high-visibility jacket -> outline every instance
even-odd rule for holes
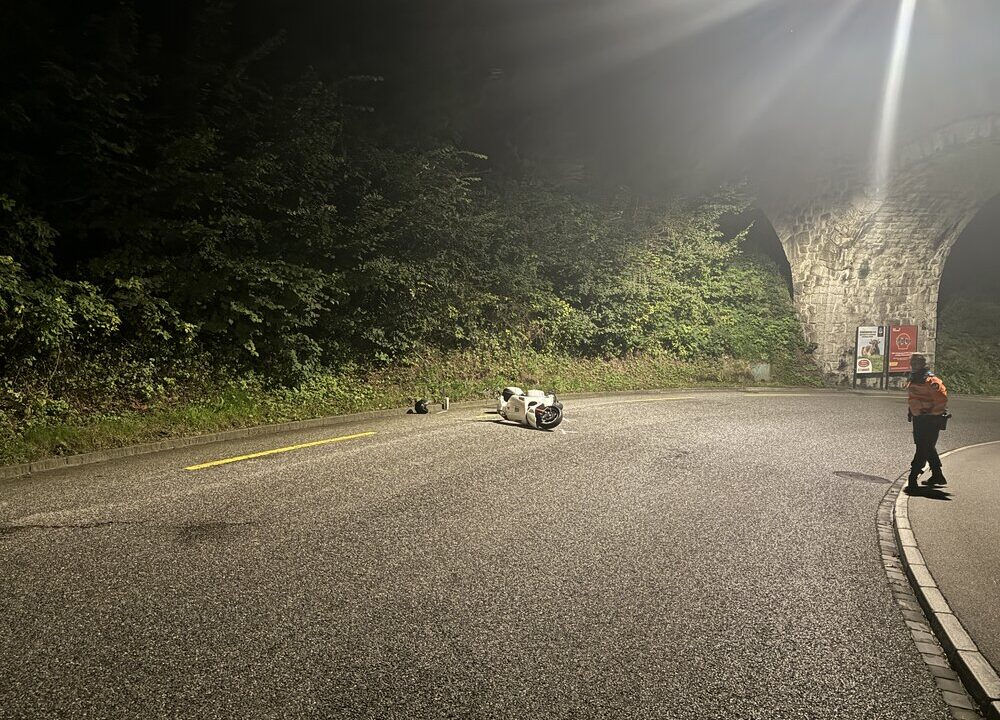
[[[938,415],[944,414],[947,410],[947,390],[943,381],[932,373],[928,372],[925,376],[911,376],[908,388],[908,401],[910,413],[914,416],[918,416],[927,414]]]

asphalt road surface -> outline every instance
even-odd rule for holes
[[[905,470],[913,450],[902,398],[877,394],[705,392],[567,400],[567,422],[551,434],[493,422],[476,406],[437,415],[399,417],[158,454],[0,482],[0,718],[17,718],[900,718],[948,718],[948,712],[892,598],[880,557],[875,513],[889,481]],[[957,399],[942,449],[1000,438],[1000,403]],[[195,470],[183,468],[235,456],[361,432],[378,434]]]

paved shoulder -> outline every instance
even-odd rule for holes
[[[945,473],[950,483],[937,491],[915,494],[909,498],[909,520],[927,566],[955,614],[959,617],[980,650],[994,667],[1000,667],[1000,563],[1000,442],[973,447],[951,454],[945,458]]]

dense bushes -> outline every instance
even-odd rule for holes
[[[995,298],[973,297],[954,299],[940,309],[936,365],[935,369],[941,374],[949,388],[958,392],[1000,395],[1000,330],[1000,305]]]
[[[774,269],[741,253],[742,234],[726,236],[720,228],[749,202],[738,189],[723,189],[715,197],[665,204],[571,193],[530,180],[494,177],[488,159],[431,139],[404,143],[380,126],[368,108],[355,106],[348,86],[329,86],[313,74],[276,88],[260,80],[255,64],[273,48],[268,43],[249,54],[232,47],[224,7],[209,3],[198,11],[185,43],[165,42],[132,4],[108,1],[98,11],[53,1],[0,10],[5,74],[0,99],[0,422],[9,434],[50,420],[195,400],[204,387],[251,378],[292,388],[345,372],[360,378],[373,369],[404,366],[427,354],[532,350],[551,357],[788,358],[802,350],[802,335],[783,284]]]

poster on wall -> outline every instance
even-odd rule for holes
[[[860,326],[857,331],[856,362],[855,374],[860,375],[880,375],[884,372],[885,366],[884,362],[886,349],[886,326]]]
[[[911,372],[910,355],[917,351],[918,328],[914,325],[891,326],[889,340],[889,373],[891,374]]]

